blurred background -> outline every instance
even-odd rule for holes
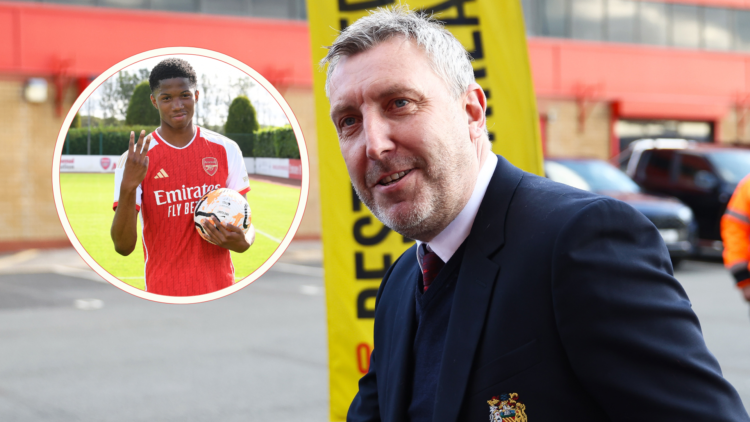
[[[69,0],[0,2],[0,123],[4,129],[0,167],[4,172],[0,200],[6,223],[0,237],[0,420],[267,420],[296,417],[305,420],[328,420],[326,333],[320,247],[320,211],[310,43],[305,0]],[[295,242],[276,267],[244,291],[216,302],[188,307],[165,306],[136,299],[105,284],[77,258],[60,225],[52,197],[51,158],[59,130],[73,101],[98,74],[125,58],[149,49],[174,46],[202,47],[225,53],[251,66],[277,87],[301,123],[310,156],[311,186],[307,210]],[[677,276],[693,302],[709,346],[746,403],[750,402],[750,322],[747,308],[722,265],[718,222],[738,181],[750,172],[750,121],[750,2],[746,0],[522,0],[548,178],[614,196],[631,203],[655,223],[671,252]],[[96,97],[79,112],[80,148],[70,155],[87,155],[97,162],[107,153],[91,135],[120,124],[126,113],[108,110],[106,97]],[[134,68],[130,79],[112,82],[113,98],[120,109],[144,75]],[[211,122],[200,108],[197,121],[219,131],[227,130],[221,118]],[[226,80],[228,98],[251,89]]]

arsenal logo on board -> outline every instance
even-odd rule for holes
[[[102,168],[106,170],[109,169],[110,163],[111,163],[111,159],[108,157],[102,157],[100,161],[100,164]]]
[[[216,158],[210,157],[206,157],[202,159],[203,168],[209,176],[212,176],[217,172],[218,168],[218,161]]]

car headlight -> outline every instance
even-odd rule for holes
[[[683,206],[678,212],[677,214],[679,218],[683,221],[687,223],[691,221],[693,218],[693,214],[690,208],[686,206]]]

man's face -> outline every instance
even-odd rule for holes
[[[468,127],[469,123],[463,100],[453,98],[446,83],[433,71],[426,53],[411,41],[396,37],[369,50],[341,59],[330,78],[331,117],[337,129],[341,149],[352,183],[360,198],[385,225],[410,238],[429,241],[449,224],[462,209],[472,192],[477,160]]]
[[[172,78],[160,81],[159,86],[151,96],[152,103],[158,109],[162,123],[167,125],[175,129],[182,129],[191,125],[194,112],[195,103],[198,99],[199,93],[195,88],[191,88],[187,78]]]

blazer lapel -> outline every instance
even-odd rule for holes
[[[471,370],[476,349],[484,329],[484,322],[500,266],[491,259],[504,243],[504,227],[507,211],[514,193],[524,173],[499,155],[498,162],[466,242],[466,247],[457,282],[447,333],[436,396],[434,415],[434,421],[457,422]]]
[[[388,354],[391,358],[387,369],[386,394],[387,398],[385,402],[390,404],[390,408],[385,411],[382,419],[396,422],[404,420],[408,410],[411,378],[411,358],[416,326],[415,311],[415,297],[416,285],[419,275],[418,265],[416,261],[416,253],[411,253],[415,263],[409,266],[400,276],[390,275],[395,280],[399,280],[399,295],[401,299],[393,322]],[[412,248],[407,253],[413,252]]]

